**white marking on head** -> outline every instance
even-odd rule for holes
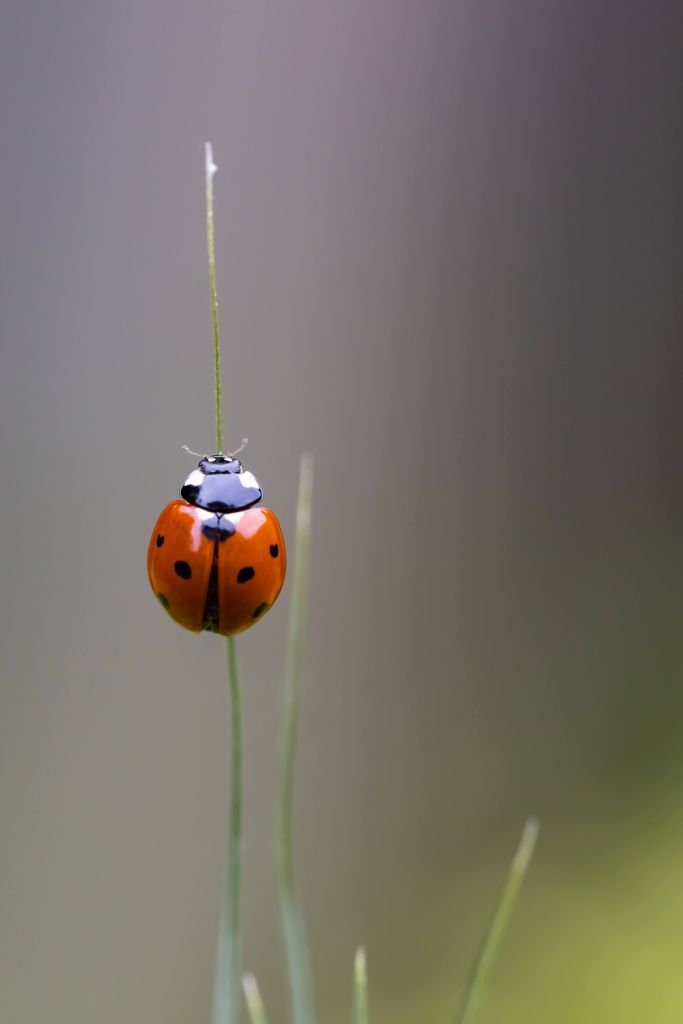
[[[254,475],[249,471],[245,471],[240,474],[238,478],[244,488],[254,488],[260,490],[260,486]]]
[[[189,475],[185,481],[184,486],[193,486],[200,487],[204,480],[204,475],[200,469],[196,469]]]

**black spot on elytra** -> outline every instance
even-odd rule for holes
[[[168,611],[170,607],[170,604],[166,596],[162,593],[157,593],[156,596],[163,608]]]
[[[270,603],[264,602],[258,606],[253,613],[253,618],[257,619],[263,616],[270,608]]]
[[[254,568],[250,566],[246,566],[239,570],[237,576],[237,580],[239,584],[244,583],[250,580],[254,577],[255,573]]]
[[[270,547],[270,553],[271,557],[276,558],[278,557],[279,552],[279,548],[277,544],[271,544]]]
[[[175,562],[174,569],[177,575],[184,580],[189,580],[192,575],[192,570],[189,564],[186,561],[180,560]]]
[[[157,548],[159,548],[164,545],[165,538],[162,534],[158,534],[156,538],[156,544]]]

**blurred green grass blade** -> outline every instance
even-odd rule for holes
[[[238,1024],[240,1017],[240,893],[242,826],[242,729],[241,703],[238,670],[234,638],[227,637],[227,662],[230,699],[231,737],[231,762],[230,795],[226,869],[219,933],[213,1004],[213,1024]]]
[[[481,996],[488,974],[497,954],[500,943],[505,932],[536,846],[540,825],[538,818],[532,817],[525,824],[520,841],[491,923],[477,959],[473,967],[460,1010],[456,1018],[456,1024],[473,1024]]]
[[[242,983],[249,1014],[251,1024],[268,1024],[268,1019],[255,976],[251,973],[245,973],[242,979]]]
[[[368,1024],[368,996],[367,963],[365,951],[361,946],[356,952],[354,966],[354,991],[352,1024]]]
[[[313,468],[313,455],[305,453],[301,456],[296,525],[296,539],[285,677],[284,715],[281,735],[279,808],[276,835],[276,849],[280,900],[287,957],[294,1024],[314,1024],[315,1018],[313,985],[310,954],[303,915],[296,887],[293,847],[293,803],[302,660],[304,647],[308,604]]]

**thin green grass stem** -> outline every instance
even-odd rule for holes
[[[368,989],[367,964],[365,950],[361,947],[356,951],[354,966],[354,986],[353,1005],[352,1024],[368,1024],[369,1017],[368,1010]]]
[[[217,168],[214,161],[211,143],[207,142],[205,146],[206,166],[206,208],[207,230],[207,244],[212,320],[214,343],[214,380],[215,402],[215,426],[217,446],[217,452],[222,454],[223,444],[223,422],[221,360],[215,254],[213,180]]]
[[[310,552],[313,459],[309,453],[301,456],[296,525],[296,542],[284,687],[284,713],[281,737],[279,805],[276,832],[276,850],[280,901],[288,965],[293,1024],[315,1024],[315,1014],[311,962],[304,920],[296,886],[293,846],[293,806],[302,659],[304,647],[308,600]]]
[[[231,761],[230,798],[226,870],[223,907],[220,921],[213,1010],[213,1024],[238,1024],[240,1016],[240,892],[242,825],[242,723],[240,690],[234,638],[230,635],[227,639],[227,653],[231,730]]]
[[[230,715],[230,734],[231,764],[229,790],[230,796],[225,877],[222,909],[220,918],[213,1005],[213,1024],[239,1024],[241,992],[240,979],[240,878],[241,874],[243,739],[240,687],[234,637],[228,636],[226,649]],[[211,144],[205,145],[207,243],[214,349],[214,380],[216,444],[218,453],[222,453],[223,427],[220,344],[214,237],[213,192],[213,178],[216,171]]]
[[[268,1024],[268,1019],[255,976],[250,973],[248,973],[243,976],[242,982],[251,1024]]]
[[[531,817],[525,824],[517,850],[511,866],[490,926],[472,970],[459,1013],[456,1018],[456,1024],[473,1024],[487,978],[510,920],[511,915],[533,855],[539,832],[540,824],[537,818]]]

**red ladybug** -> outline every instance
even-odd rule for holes
[[[285,578],[286,556],[283,534],[275,514],[267,508],[253,508],[262,498],[261,486],[251,472],[243,472],[240,461],[228,455],[219,454],[201,459],[197,469],[190,474],[181,488],[181,500],[171,501],[161,513],[151,536],[147,561],[150,584],[158,600],[175,621],[195,632],[206,630],[227,636],[243,631],[263,617],[278,597]]]

